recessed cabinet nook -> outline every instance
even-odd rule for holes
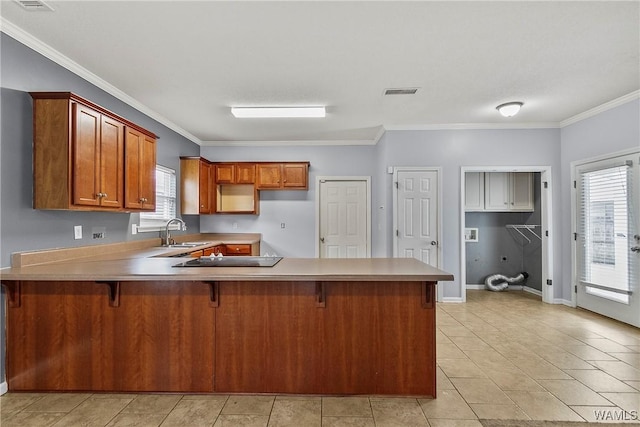
[[[465,211],[483,212],[487,211],[498,212],[534,212],[533,172],[465,172]]]
[[[156,135],[145,129],[89,101],[69,92],[32,92],[34,125],[33,165],[34,169],[34,209],[100,210],[105,211],[155,211],[155,187]]]
[[[308,190],[308,174],[309,162],[212,162],[200,157],[181,157],[181,214],[259,214],[259,190]]]

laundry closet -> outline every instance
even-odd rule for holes
[[[486,289],[485,281],[488,277],[498,274],[513,278],[524,272],[529,275],[524,280],[509,285],[507,289],[524,289],[540,296],[542,291],[542,240],[541,213],[541,174],[537,172],[465,172],[464,229],[467,289]],[[503,280],[493,279],[499,283]]]

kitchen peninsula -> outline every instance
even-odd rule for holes
[[[435,288],[437,281],[452,281],[454,276],[413,259],[307,259],[285,258],[272,267],[175,267],[182,259],[167,256],[176,251],[153,246],[100,255],[1,269],[0,276],[7,292],[7,380],[10,391],[160,392],[411,395],[436,397],[435,321]]]

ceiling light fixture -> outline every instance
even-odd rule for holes
[[[511,117],[516,115],[520,110],[523,104],[522,102],[510,102],[499,105],[496,108],[500,113],[502,116],[507,117]]]
[[[231,113],[237,118],[322,118],[326,116],[325,107],[231,107]]]

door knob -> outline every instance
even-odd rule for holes
[[[320,240],[323,244],[325,242],[325,238],[323,237],[321,237]]]
[[[439,243],[436,241],[432,241],[429,243],[433,246],[435,246]]]
[[[639,252],[640,254],[640,246],[633,246],[635,247],[631,247],[631,251],[634,252]]]

